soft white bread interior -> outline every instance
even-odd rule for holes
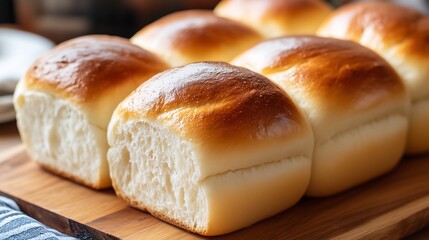
[[[373,50],[385,58],[395,69],[401,77],[410,92],[412,100],[410,123],[410,130],[407,145],[406,152],[410,154],[416,154],[429,151],[429,106],[429,17],[426,16],[414,10],[404,7],[387,3],[355,3],[347,5],[336,10],[322,25],[317,34],[324,36],[351,40],[359,43]]]
[[[46,168],[58,174],[96,189],[105,188],[111,186],[106,157],[108,148],[106,131],[108,123],[115,107],[132,91],[136,89],[140,84],[155,74],[167,68],[165,64],[154,55],[132,44],[128,40],[116,37],[104,36],[87,36],[74,39],[59,45],[33,64],[19,83],[14,96],[14,105],[16,110],[18,127],[23,141],[31,157]]]
[[[233,64],[246,67],[268,77],[288,93],[299,107],[305,112],[312,126],[315,138],[314,156],[311,181],[307,194],[313,196],[324,196],[340,192],[391,170],[399,161],[405,148],[410,100],[405,88],[399,77],[388,63],[372,51],[354,42],[327,38],[303,36],[267,40],[250,49],[234,60]]]
[[[214,11],[217,15],[243,23],[255,29],[268,38],[277,37],[286,35],[305,34],[314,34],[325,18],[329,15],[332,10],[328,4],[321,0],[222,0],[216,7]]]
[[[133,36],[131,40],[133,43],[155,53],[172,66],[179,66],[194,62],[203,61],[229,61],[241,52],[262,40],[262,36],[252,29],[240,23],[214,15],[212,11],[204,10],[188,10],[170,14],[146,26]]]
[[[160,73],[143,84],[120,104],[113,114],[108,131],[109,150],[108,157],[113,186],[119,196],[133,206],[146,211],[170,223],[203,235],[217,235],[227,233],[247,226],[286,209],[294,204],[302,197],[309,183],[314,140],[310,126],[301,112],[283,91],[264,77],[249,70],[218,62],[202,62],[188,65]]]

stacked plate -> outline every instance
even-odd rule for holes
[[[40,36],[30,33],[13,29],[4,28],[0,28],[0,123],[12,120],[15,118],[15,113],[13,107],[13,93],[17,83],[34,60],[50,49],[54,44],[49,40]]]

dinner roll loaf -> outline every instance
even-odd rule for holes
[[[133,206],[146,211],[170,223],[203,235],[217,235],[227,233],[250,225],[262,219],[275,214],[295,204],[305,192],[309,182],[314,139],[309,125],[300,111],[283,91],[264,77],[249,70],[218,62],[203,62],[188,65],[160,73],[142,85],[121,103],[115,111],[110,122],[108,132],[109,149],[108,158],[113,185],[118,195]]]
[[[321,0],[222,0],[214,10],[217,15],[235,20],[243,23],[255,29],[268,38],[296,34],[314,34],[322,22],[329,14],[332,11],[330,6]]]
[[[399,77],[389,64],[372,51],[353,42],[341,40],[307,36],[274,39],[263,42],[250,49],[232,62],[237,65],[246,67],[264,75],[273,81],[289,94],[298,106],[306,113],[314,132],[315,142],[311,182],[306,194],[313,196],[324,196],[337,193],[387,172],[397,164],[404,152],[408,123],[409,97]]]
[[[154,55],[132,44],[127,40],[118,37],[104,36],[99,35],[82,37],[70,40],[56,47],[33,64],[19,83],[14,96],[14,103],[17,114],[18,127],[23,141],[31,157],[47,169],[60,175],[96,189],[105,188],[111,186],[106,157],[108,148],[106,130],[113,111],[120,101],[143,82],[155,74],[167,68],[165,64]]]
[[[252,29],[240,23],[219,17],[207,10],[189,10],[187,11],[177,12],[166,16],[145,27],[132,37],[131,41],[135,44],[151,51],[155,53],[165,61],[173,66],[179,66],[198,61],[229,61],[243,51],[258,42],[262,40],[262,36]]]
[[[357,3],[347,5],[335,11],[319,30],[320,35],[332,37],[353,40],[375,51],[385,58],[395,69],[399,74],[407,87],[411,95],[412,101],[410,120],[410,129],[406,151],[410,154],[415,154],[429,151],[429,47],[429,17],[423,15],[414,10],[392,4],[384,3]]]

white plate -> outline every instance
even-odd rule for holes
[[[5,28],[0,28],[0,93],[6,93],[9,95],[0,95],[0,123],[14,119],[13,100],[12,94],[18,81],[24,74],[28,68],[34,61],[36,59],[45,53],[54,46],[53,42],[41,36],[27,32]]]

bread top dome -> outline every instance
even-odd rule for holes
[[[356,43],[349,41],[311,36],[300,36],[274,39],[268,40],[258,44],[235,59],[232,63],[241,66],[246,67],[269,78],[285,90],[306,113],[312,123],[315,134],[322,141],[330,138],[336,133],[385,115],[394,111],[405,115],[404,109],[409,101],[404,85],[398,75],[385,60],[372,51]]]
[[[332,10],[328,4],[320,0],[222,0],[213,11],[220,16],[232,19],[243,23],[255,29],[267,38],[277,37],[286,35],[303,34],[314,34],[324,19],[329,15]]]
[[[263,76],[246,69],[219,62],[200,62],[165,71],[155,76],[140,87],[118,106],[115,112],[116,117],[122,119],[145,119],[165,125],[174,130],[184,138],[197,145],[202,144],[212,148],[227,149],[254,144],[268,144],[274,141],[283,141],[301,134],[308,134],[307,124],[301,113],[287,95],[279,88]]]
[[[188,10],[186,11],[176,12],[166,16],[145,27],[132,37],[131,41],[135,44],[151,51],[155,53],[172,66],[179,66],[194,62],[203,61],[228,61],[249,47],[262,40],[262,36],[252,29],[240,23],[214,15],[211,11],[205,10]]]
[[[74,104],[92,116],[94,123],[100,127],[106,128],[112,112],[118,103],[143,82],[155,74],[169,67],[152,53],[132,44],[128,40],[118,37],[99,35],[91,35],[77,38],[64,42],[53,49],[47,54],[39,59],[30,67],[22,82],[24,89],[44,92],[66,100]]]
[[[332,15],[325,21],[319,29],[318,34],[324,36],[351,40],[359,43],[373,50],[385,58],[395,69],[404,81],[411,93],[411,97],[415,100],[429,97],[429,88],[427,88],[429,81],[429,38],[429,17],[426,16],[412,9],[393,4],[379,3],[358,3],[348,4],[334,11]]]

